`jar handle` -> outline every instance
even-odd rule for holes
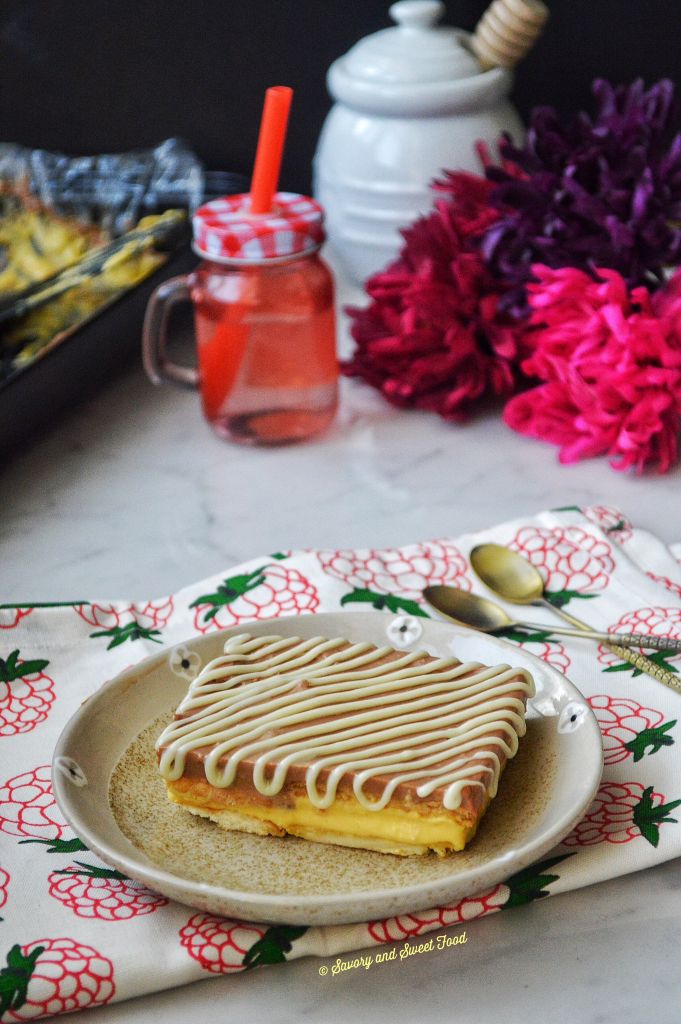
[[[167,357],[167,331],[170,314],[174,306],[180,302],[191,301],[191,279],[187,276],[178,276],[167,280],[157,287],[151,296],[146,311],[144,323],[142,351],[144,368],[150,380],[156,385],[166,382],[173,383],[186,388],[198,388],[199,376],[197,368],[177,365]]]

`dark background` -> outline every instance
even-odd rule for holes
[[[210,168],[250,172],[263,94],[269,84],[290,84],[296,91],[281,187],[297,190],[309,189],[310,163],[323,117],[331,104],[324,85],[327,66],[363,35],[387,26],[389,0],[109,0],[4,0],[0,5],[0,139],[74,154],[115,151],[152,145],[173,134],[186,138]],[[590,81],[598,75],[623,83],[641,75],[649,83],[665,75],[678,81],[681,57],[681,0],[549,0],[552,16],[543,39],[518,72],[514,97],[524,116],[534,103],[553,103],[565,112],[590,104]],[[449,0],[447,22],[471,29],[487,5],[486,0]]]

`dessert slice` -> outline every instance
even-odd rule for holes
[[[514,756],[525,729],[525,706],[534,689],[530,673],[504,664],[492,667],[363,643],[352,643],[342,638],[255,636],[245,633],[227,638],[223,655],[210,662],[192,682],[173,719],[156,742],[159,766],[170,799],[193,813],[208,817],[222,828],[279,836],[290,834],[311,840],[404,855],[462,850],[473,836],[496,788],[507,759]]]

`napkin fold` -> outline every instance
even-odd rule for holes
[[[532,608],[532,618],[546,622],[546,632],[511,632],[510,639],[568,675],[589,700],[602,729],[605,770],[599,792],[583,820],[546,858],[489,890],[444,907],[356,925],[306,928],[217,918],[170,901],[107,867],[82,845],[62,817],[52,797],[50,763],[54,744],[65,723],[88,695],[132,663],[192,635],[286,615],[367,608],[426,615],[420,592],[426,584],[447,583],[485,594],[466,557],[474,545],[487,541],[508,545],[528,557],[541,571],[551,598],[597,628],[681,637],[681,544],[670,548],[609,506],[563,508],[455,538],[423,542],[392,549],[281,552],[257,558],[166,597],[145,602],[93,600],[88,603],[0,606],[0,1021],[33,1019],[127,998],[206,977],[309,955],[325,957],[416,936],[654,865],[681,855],[681,697],[594,644],[551,635],[552,613]],[[658,651],[651,657],[681,671],[681,656]]]

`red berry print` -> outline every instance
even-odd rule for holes
[[[195,609],[194,626],[199,633],[227,628],[244,622],[268,620],[280,616],[316,612],[319,606],[319,598],[315,586],[297,570],[277,562],[262,567],[250,573],[238,575],[224,579],[213,592],[199,596],[189,607]]]
[[[306,927],[283,925],[273,925],[266,929],[238,921],[201,914],[192,917],[180,931],[180,941],[191,957],[198,961],[203,969],[213,973],[227,973],[268,963],[283,962],[294,941],[307,931]]]
[[[635,632],[648,635],[681,639],[681,607],[672,608],[655,606],[638,609],[625,614],[610,628],[610,632]],[[633,677],[640,675],[641,671],[622,661],[605,646],[600,645],[598,651],[598,660],[607,667],[603,670],[610,673],[623,671],[632,672]],[[673,672],[678,671],[675,661],[681,659],[681,654],[667,651],[648,651],[644,648],[636,648],[644,653],[649,659]]]
[[[193,915],[179,933],[181,944],[193,959],[197,961],[204,970],[218,974],[241,970],[245,968],[244,959],[250,947],[265,935],[265,929],[228,919],[202,914]]]
[[[30,606],[22,607],[12,607],[0,608],[0,629],[13,629],[17,627],[22,619],[31,614],[34,608]]]
[[[644,707],[635,701],[627,698],[604,695],[598,695],[588,698],[601,730],[603,739],[604,764],[608,766],[619,763],[633,757],[633,761],[638,761],[646,754],[653,754],[665,747],[673,745],[674,741],[669,732],[676,724],[676,719],[664,723],[664,715],[659,711]]]
[[[119,608],[112,604],[93,603],[74,606],[76,612],[83,620],[91,625],[101,627],[89,635],[93,638],[105,638],[110,640],[106,650],[115,648],[127,641],[144,639],[161,644],[160,636],[161,628],[166,626],[174,610],[173,598],[169,597],[140,604],[132,604]]]
[[[436,929],[473,920],[501,910],[509,898],[510,890],[505,884],[501,884],[476,897],[463,899],[459,903],[413,914],[409,914],[369,923],[368,930],[372,939],[380,943],[399,941]]]
[[[87,849],[77,837],[65,838],[71,830],[63,818],[52,793],[50,765],[44,765],[9,779],[0,789],[0,830],[13,836],[22,837],[19,843],[32,843],[44,845],[49,853],[71,853]]]
[[[368,923],[369,936],[377,942],[397,941],[439,928],[472,920],[504,909],[529,903],[549,895],[547,886],[558,880],[559,875],[549,873],[550,869],[571,855],[560,854],[523,869],[489,891],[431,911],[425,911]]]
[[[552,639],[550,628],[540,631],[533,631],[512,626],[497,632],[499,636],[517,643],[520,648],[524,648],[565,675],[571,664],[571,660],[562,644]]]
[[[433,541],[415,545],[408,555],[400,549],[371,550],[359,553],[351,550],[320,553],[319,560],[325,572],[358,589],[367,589],[384,594],[395,594],[414,600],[420,599],[423,588],[428,585],[448,583],[466,590],[472,589],[466,560],[457,547],[447,541]]]
[[[571,664],[571,660],[562,644],[555,642],[543,642],[539,643],[520,643],[520,648],[527,647],[528,651],[536,656],[560,672],[566,674]]]
[[[681,598],[681,584],[678,583],[665,576],[657,575],[651,572],[647,572],[648,577],[655,582],[659,583],[676,596]]]
[[[19,650],[15,649],[4,658],[0,657],[0,736],[9,736],[29,732],[46,719],[55,698],[54,689],[54,681],[42,671],[48,666],[49,662],[43,659],[21,659]]]
[[[15,945],[7,952],[6,966],[0,970],[0,1016],[4,1022],[27,1021],[109,1003],[115,992],[114,974],[112,962],[92,947],[68,938],[49,938],[35,941],[23,946]]]
[[[472,587],[468,574],[468,563],[457,547],[447,541],[432,541],[416,545],[407,552],[399,549],[373,549],[362,552],[347,550],[320,553],[318,557],[323,571],[353,588],[352,592],[341,599],[341,604],[367,603],[376,608],[424,616],[422,591],[427,585],[448,584],[469,591]]]
[[[601,785],[597,795],[587,814],[563,842],[564,846],[588,846],[606,842],[614,844],[624,844],[642,835],[654,848],[659,844],[659,827],[665,823],[676,823],[677,819],[669,817],[670,813],[681,804],[681,799],[666,803],[663,795],[653,791],[653,786],[646,788],[639,782],[614,783],[606,782]]]
[[[509,546],[521,554],[540,570],[546,585],[548,598],[559,607],[576,598],[593,598],[608,585],[614,566],[610,544],[578,527],[542,528],[528,526],[520,529]]]
[[[8,895],[8,885],[10,881],[10,874],[2,868],[0,868],[0,909],[6,904]]]
[[[54,799],[51,783],[51,769],[48,764],[9,779],[0,789],[0,830],[14,836],[53,840],[61,839],[68,827]]]
[[[633,531],[632,523],[617,509],[611,506],[603,505],[596,505],[582,509],[585,517],[603,530],[612,539],[621,545],[631,538]]]
[[[66,869],[53,872],[48,878],[50,895],[66,906],[80,917],[111,921],[123,920],[151,913],[168,903],[167,899],[117,871],[103,866],[98,866],[76,861],[74,865]]]
[[[169,597],[153,601],[137,604],[133,603],[118,609],[114,604],[93,603],[75,606],[76,613],[86,622],[91,625],[103,628],[108,628],[119,626],[131,616],[142,626],[146,628],[165,628],[174,610],[173,598]]]
[[[135,617],[138,621],[142,621],[142,624],[155,627],[161,629],[166,627],[174,611],[174,602],[172,597],[168,597],[150,601],[140,604],[135,604],[131,605],[129,610]]]

